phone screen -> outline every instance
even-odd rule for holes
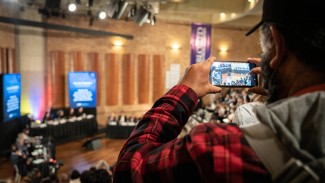
[[[251,74],[249,73],[252,68],[256,67],[256,65],[252,63],[233,61],[229,61],[225,62],[215,61],[211,67],[210,72],[210,82],[214,85],[218,86],[237,87],[250,87],[257,86],[258,84],[257,75],[255,74]]]

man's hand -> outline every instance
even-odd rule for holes
[[[258,66],[254,68],[249,72],[252,74],[258,74],[258,75],[262,73],[261,66],[260,68],[261,59],[259,58],[249,58],[248,57],[247,62],[252,63],[254,63]],[[267,92],[262,88],[264,87],[261,87],[261,81],[259,82],[260,86],[256,86],[256,87],[249,88],[248,92],[250,92],[261,95],[266,96],[267,96]]]
[[[190,66],[187,68],[183,77],[179,83],[180,84],[186,85],[194,90],[199,98],[209,93],[216,93],[221,92],[222,89],[213,85],[209,82],[209,77],[210,69],[213,63],[216,58],[214,57],[209,57],[206,61],[199,63],[194,64]]]

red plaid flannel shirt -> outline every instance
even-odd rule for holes
[[[271,182],[270,175],[257,157],[244,138],[238,126],[222,124],[205,123],[198,125],[191,130],[189,134],[182,138],[177,137],[190,116],[198,100],[197,96],[192,89],[184,85],[177,85],[155,103],[153,107],[145,114],[130,136],[120,153],[114,174],[114,182],[183,182],[187,183],[192,182],[234,182],[238,183],[245,182]]]

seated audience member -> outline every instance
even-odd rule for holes
[[[121,111],[118,117],[117,122],[119,125],[122,125],[126,123],[128,118],[127,117],[124,111]]]
[[[60,175],[60,183],[70,183],[70,178],[68,174],[66,173],[64,173]]]
[[[264,149],[264,155],[250,140],[254,137],[246,138],[247,131],[241,129],[236,125],[213,123],[203,123],[196,126],[183,138],[176,138],[192,113],[199,98],[209,93],[218,93],[222,89],[210,84],[208,76],[215,57],[211,57],[206,61],[189,66],[179,83],[158,100],[137,125],[121,150],[114,172],[114,182],[273,182],[297,182],[293,179],[305,175],[309,182],[324,182],[325,178],[325,152],[324,147],[325,131],[325,64],[324,60],[325,46],[325,18],[321,15],[325,8],[325,1],[317,0],[312,2],[304,1],[274,0],[263,0],[263,6],[262,21],[248,34],[260,27],[260,44],[262,48],[262,60],[249,58],[249,62],[257,63],[260,67],[252,70],[253,73],[261,73],[264,88],[268,94],[268,105],[259,105],[254,108],[258,121],[254,126],[256,131],[268,129],[287,152],[286,156],[283,149],[279,151],[281,155],[267,156],[270,151]],[[295,177],[285,177],[293,174],[286,173],[278,180],[272,180],[284,165],[278,169],[274,169],[269,166],[275,160],[284,164],[290,162],[291,156],[301,161],[301,171]],[[298,170],[297,166],[293,166],[288,170]],[[260,136],[253,136],[258,140]],[[306,182],[302,180],[298,182]]]
[[[131,123],[137,123],[138,122],[138,118],[133,114],[135,113],[131,113],[131,114],[128,119],[127,121]]]
[[[81,183],[110,183],[112,182],[112,178],[106,170],[100,169],[96,169],[92,170],[87,170],[82,173],[80,179]]]
[[[86,118],[87,115],[86,114],[84,111],[83,107],[79,107],[76,114],[77,117]]]
[[[80,174],[78,170],[73,170],[70,176],[70,183],[80,183]]]
[[[66,117],[63,110],[61,109],[57,111],[56,119],[58,119],[56,120],[66,119]]]
[[[48,111],[46,111],[42,120],[42,123],[46,123],[51,120],[52,120],[51,117],[50,112]]]
[[[258,105],[263,105],[266,101],[267,100],[266,96],[256,96],[253,100],[253,102],[247,103],[238,107],[235,112],[233,122],[234,123],[238,124],[238,125],[243,127],[244,126],[253,124],[258,122],[258,120],[254,111],[253,110],[254,107]]]
[[[33,183],[40,183],[42,181],[42,177],[41,172],[39,168],[33,168],[33,170],[29,173]]]
[[[112,112],[108,117],[108,122],[117,122],[117,120],[116,116],[114,112]]]
[[[110,166],[105,160],[101,160],[97,163],[96,168],[97,169],[101,169],[106,170],[112,177],[112,173],[110,167]]]
[[[75,118],[76,116],[75,109],[74,108],[70,108],[69,111],[68,118]]]
[[[32,178],[29,176],[24,176],[21,181],[20,183],[33,183]]]

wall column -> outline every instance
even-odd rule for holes
[[[22,114],[26,113],[30,113],[37,119],[41,119],[44,113],[45,103],[45,78],[44,72],[45,68],[45,45],[44,30],[40,28],[29,27],[25,26],[17,26],[17,33],[16,37],[17,47],[16,51],[17,57],[16,56],[19,67],[19,71],[22,77],[21,81],[22,81],[21,109]],[[26,9],[25,11],[20,12],[20,18],[26,19],[38,22],[42,21],[41,15],[35,10]]]

